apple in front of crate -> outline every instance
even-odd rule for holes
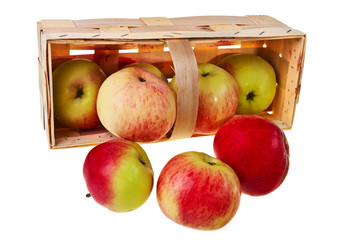
[[[67,127],[80,130],[95,128],[100,124],[96,109],[96,102],[98,91],[106,77],[104,73],[97,64],[91,61],[83,59],[73,59],[65,62],[58,66],[52,73],[53,83],[54,115],[55,118],[62,124]]]
[[[147,155],[140,145],[136,143],[122,139],[115,139],[98,145],[91,149],[86,158],[83,167],[83,175],[90,194],[96,202],[114,212],[127,212],[135,209],[141,206],[148,198],[152,190],[154,180],[152,167]]]
[[[211,63],[198,63],[199,83],[199,98],[197,118],[194,133],[197,134],[212,134],[216,132],[221,125],[232,117],[233,117],[236,111],[238,102],[238,87],[233,77],[227,72],[221,68]],[[177,92],[176,76],[175,75],[169,85]]]
[[[259,113],[267,109],[271,105],[276,93],[276,75],[274,69],[271,64],[259,56],[248,54],[232,54],[222,59],[217,65],[229,72],[235,79],[238,85],[239,91],[239,95],[237,111],[238,114],[254,114]]]
[[[167,79],[165,75],[156,67],[152,64],[144,62],[137,62],[139,63],[134,63],[126,65],[125,68],[128,67],[138,67],[148,71],[158,76],[163,79],[163,80],[167,82]]]
[[[276,125],[271,121],[262,117],[254,115],[240,115],[226,122],[218,131],[215,136],[213,146],[216,157],[231,166],[235,171],[241,183],[243,193],[254,196],[259,196],[267,194],[278,188],[282,183],[287,175],[289,167],[289,145],[284,132]]]
[[[176,115],[176,99],[175,94],[170,87],[169,84],[159,77],[152,73],[143,69],[135,67],[128,67],[120,70],[108,77],[102,85],[99,91],[97,99],[97,111],[101,122],[108,131],[119,137],[129,140],[139,142],[150,142],[155,141],[165,136],[167,132],[171,129],[175,121]]]
[[[233,169],[223,162],[204,153],[198,152],[186,152],[177,155],[167,162],[160,174],[157,183],[156,194],[159,207],[166,216],[173,221],[181,225],[191,228],[201,230],[215,230],[224,227],[235,215],[239,207],[241,191],[240,183]]]

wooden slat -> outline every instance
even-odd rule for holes
[[[167,40],[166,42],[172,58],[174,66],[178,91],[177,92],[177,115],[173,130],[170,139],[178,139],[191,137],[193,135],[196,123],[198,109],[199,89],[198,70],[195,55],[188,40]]]
[[[41,63],[39,58],[38,57],[38,62],[39,78],[39,82],[40,100],[40,116],[43,124],[43,128],[44,130],[46,129],[45,122],[45,101],[46,95],[45,82],[47,78],[46,73]]]
[[[60,20],[47,19],[43,19],[45,20],[41,20],[42,27],[45,29],[48,28],[76,28],[76,27],[72,20],[64,19]]]
[[[157,29],[143,28],[130,28],[131,33],[120,34],[116,33],[112,34],[102,34],[99,29],[47,29],[44,33],[45,38],[49,40],[56,39],[112,39],[136,40],[157,39],[164,39],[181,38],[185,39],[200,38],[269,38],[277,39],[298,37],[304,35],[303,33],[297,30],[293,30],[289,32],[289,28],[280,27],[264,28],[265,27],[257,28],[242,28],[241,31],[233,32],[221,32],[211,31],[210,28],[188,27],[192,29],[182,29],[184,26],[176,26],[165,31],[163,28],[155,31]]]
[[[94,58],[94,62],[98,64],[99,66],[104,72],[106,76],[110,76],[113,73],[119,70],[119,51],[117,50],[97,49],[95,49]]]
[[[131,33],[149,33],[153,34],[159,32],[163,33],[164,34],[172,35],[175,33],[174,37],[175,36],[181,37],[180,32],[187,31],[201,32],[206,31],[212,31],[209,29],[205,29],[197,26],[177,25],[176,26],[172,25],[155,25],[153,26],[144,26],[130,29]]]
[[[242,30],[240,29],[242,28],[235,24],[212,24],[214,25],[209,25],[212,30],[219,32],[227,32],[232,31],[234,32]]]
[[[46,82],[45,80],[47,95],[46,102],[47,110],[46,108],[47,115],[47,119],[45,119],[47,122],[48,128],[49,142],[50,146],[54,146],[55,144],[55,138],[54,119],[53,98],[53,90],[52,92],[53,87],[52,76],[52,71],[49,69],[52,69],[52,64],[51,57],[47,59],[48,78]],[[48,49],[47,56],[52,56],[51,55],[52,51],[52,46],[49,42],[47,48],[47,51]]]
[[[147,52],[162,52],[164,48],[164,44],[138,44],[138,48],[140,53]]]
[[[171,21],[176,25],[184,25],[203,26],[210,25],[223,24],[227,24],[248,25],[254,25],[254,22],[243,16],[196,16],[192,17],[189,17],[171,18]]]
[[[56,144],[51,147],[52,148],[66,148],[76,146],[89,146],[97,144],[116,138],[117,137],[107,131],[103,128],[98,128],[94,129],[81,131],[75,131],[71,129],[66,129],[58,130],[55,132],[56,138]]]
[[[42,29],[48,39],[68,38],[99,38],[110,39],[117,38],[132,39],[187,38],[204,38],[227,37],[266,37],[304,35],[302,32],[288,27],[279,21],[269,16],[255,16],[251,15],[246,17],[212,16],[176,18],[169,18],[159,17],[135,19],[104,19],[82,20],[70,21],[72,20],[45,20],[41,21]],[[120,31],[117,31],[117,27],[120,27]]]
[[[147,26],[159,26],[170,25],[174,25],[171,21],[171,20],[165,17],[143,17],[139,19]]]
[[[57,44],[53,43],[55,44],[51,44],[51,56],[55,57],[58,56],[68,56],[70,53],[70,44]]]
[[[130,31],[128,27],[126,26],[114,26],[112,27],[100,27],[100,32],[103,34],[115,34],[113,33],[121,34],[130,33]]]
[[[204,46],[194,47],[194,53],[196,57],[197,63],[203,63],[212,62],[213,59],[217,57],[218,53],[218,47],[216,46],[208,46],[210,47]]]
[[[259,25],[268,26],[266,25],[275,26],[286,26],[286,25],[276,19],[266,15],[247,15],[246,17],[250,20],[254,22],[255,24]]]
[[[106,26],[125,26],[129,27],[144,26],[144,23],[141,22],[140,19],[133,19],[115,18],[108,18],[104,19],[93,19],[75,20],[73,21],[76,27],[81,28],[100,28]]]

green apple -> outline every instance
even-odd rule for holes
[[[198,63],[199,83],[199,104],[196,124],[194,134],[212,134],[216,132],[218,128],[235,114],[238,102],[238,88],[235,80],[227,71],[211,63]],[[177,93],[177,89],[176,76],[174,76],[170,83],[170,87]]]
[[[91,61],[83,59],[75,59],[66,62],[57,67],[52,74],[53,82],[54,115],[57,120],[65,126],[75,129],[91,129],[101,124],[97,115],[96,104],[97,96],[99,89],[106,77],[104,73],[97,64]]]
[[[259,113],[267,109],[271,104],[275,96],[276,90],[276,75],[272,66],[265,60],[259,56],[248,54],[233,54],[222,59],[217,65],[229,72],[235,79],[238,85],[239,91],[239,97],[237,111],[238,114],[254,114]]]
[[[158,68],[151,64],[143,62],[138,62],[140,63],[134,63],[126,65],[125,68],[128,67],[136,67],[141,68],[150,72],[158,76],[163,79],[163,80],[167,82],[167,78],[166,77]]]
[[[83,167],[83,173],[87,187],[91,195],[96,202],[114,212],[127,212],[135,209],[141,206],[148,198],[152,190],[154,180],[152,167],[147,155],[140,145],[136,143],[122,139],[115,139],[98,145],[91,149],[86,158]]]

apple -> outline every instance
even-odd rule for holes
[[[150,72],[158,76],[164,80],[164,81],[168,82],[166,77],[158,68],[151,64],[143,62],[138,62],[140,63],[134,63],[126,65],[125,68],[128,67],[136,67],[141,68]]]
[[[133,67],[124,68],[109,76],[102,85],[99,91],[97,101],[97,111],[101,122],[108,131],[119,137],[129,140],[139,142],[150,142],[155,141],[163,137],[172,127],[175,121],[176,115],[176,99],[175,94],[169,86],[169,84],[154,74],[141,68]]]
[[[138,208],[147,200],[152,190],[154,180],[152,167],[147,155],[140,145],[136,143],[122,139],[115,139],[100,144],[91,149],[86,158],[83,167],[83,175],[88,189],[93,199],[99,204],[115,212],[127,212]]]
[[[62,124],[67,127],[80,130],[89,129],[97,127],[100,123],[97,113],[96,106],[96,102],[98,91],[106,77],[104,73],[97,64],[89,60],[83,59],[74,59],[65,62],[58,66],[52,73],[53,83],[54,117]]]
[[[265,60],[259,56],[248,54],[232,54],[222,59],[217,65],[229,72],[235,79],[238,85],[239,91],[239,95],[237,111],[238,114],[250,114],[259,113],[267,109],[271,104],[275,96],[276,90],[276,75],[272,66]]]
[[[157,201],[162,212],[171,220],[183,226],[200,230],[215,230],[223,227],[234,217],[239,207],[241,192],[240,182],[235,173],[228,165],[223,162],[204,153],[198,152],[186,152],[177,155],[167,162],[160,174],[158,178],[156,191]]]
[[[233,117],[236,111],[238,103],[238,88],[235,80],[230,74],[221,68],[211,63],[198,63],[199,81],[199,102],[197,118],[194,133],[197,134],[212,134],[216,132],[220,126],[232,117]],[[174,76],[169,85],[177,92],[176,76]]]
[[[254,115],[239,115],[228,121],[219,129],[214,138],[213,144],[215,156],[226,163],[234,169],[241,183],[243,193],[254,196],[259,196],[267,194],[278,188],[284,180],[288,172],[289,166],[289,146],[284,132],[275,124],[266,118]]]

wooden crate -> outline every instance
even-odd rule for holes
[[[271,106],[260,115],[267,117],[284,129],[290,129],[293,123],[296,105],[298,102],[301,84],[301,77],[304,61],[306,35],[302,32],[287,26],[272,17],[255,15],[257,16],[213,16],[170,18],[109,19],[71,20],[43,20],[37,23],[38,29],[39,57],[39,81],[41,101],[41,116],[48,138],[50,148],[59,148],[97,144],[115,137],[102,127],[84,131],[78,131],[61,126],[54,118],[52,90],[52,71],[60,64],[70,59],[77,58],[85,58],[96,62],[104,71],[108,75],[115,72],[128,63],[144,61],[155,65],[170,79],[176,72],[179,88],[179,93],[177,99],[177,117],[171,136],[161,140],[193,137],[198,103],[198,91],[197,62],[210,62],[215,63],[224,56],[231,53],[246,53],[257,54],[270,62],[276,71],[277,79],[277,90],[275,98]]]

